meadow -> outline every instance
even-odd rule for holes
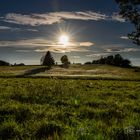
[[[64,69],[58,66],[56,66],[49,70],[44,71],[44,67],[40,66],[22,66],[0,67],[0,106],[1,104],[0,113],[0,139],[65,139],[86,140],[95,139],[99,140],[124,139],[140,139],[138,131],[140,127],[139,119],[140,107],[139,99],[140,100],[140,68],[123,68],[105,65],[71,65],[68,69]],[[36,68],[38,73],[32,73]],[[134,131],[130,133],[128,132],[130,128]],[[25,75],[29,71],[30,75]]]
[[[58,79],[57,77],[49,78],[12,78],[0,78],[0,139],[4,140],[9,139],[13,139],[28,140],[32,139],[55,140],[120,140],[140,140],[140,132],[138,131],[140,128],[140,81],[114,80],[98,80],[66,79]],[[129,129],[132,130],[129,133]]]

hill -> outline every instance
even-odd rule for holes
[[[60,76],[79,77],[100,77],[117,78],[126,78],[130,79],[133,78],[140,79],[140,68],[123,68],[114,66],[106,65],[100,65],[95,64],[91,65],[72,65],[67,69],[62,68],[57,66],[53,67],[51,70],[36,74],[36,76]]]
[[[38,73],[29,75],[27,76],[42,77],[47,77],[51,76],[58,77],[71,77],[71,78],[75,77],[79,77],[96,78],[100,77],[107,78],[117,78],[136,79],[140,79],[140,69],[139,67],[123,68],[114,66],[97,64],[89,65],[78,65],[74,64],[67,68],[63,68],[59,66],[55,66],[53,67],[49,70],[47,70],[44,72],[39,71]],[[0,67],[0,76],[3,77],[14,76],[12,77],[19,75],[24,76],[24,74],[35,69],[40,69],[44,67],[45,66],[3,66],[5,67]]]

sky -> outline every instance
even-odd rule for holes
[[[4,60],[10,62],[11,64],[18,63],[24,63],[29,65],[33,65],[40,64],[40,60],[42,56],[44,56],[47,51],[51,51],[52,54],[56,62],[60,63],[60,57],[66,54],[72,63],[84,63],[88,61],[92,61],[109,55],[121,54],[125,58],[131,60],[132,65],[140,66],[140,47],[132,43],[132,41],[127,38],[127,34],[132,32],[134,30],[134,26],[130,23],[124,19],[118,14],[119,10],[118,6],[114,0],[47,0],[0,0],[0,60]],[[70,40],[65,44],[61,44],[59,38],[63,35],[67,36]]]

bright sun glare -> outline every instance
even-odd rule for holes
[[[59,39],[59,43],[63,45],[67,45],[69,41],[69,37],[66,35],[61,35]]]

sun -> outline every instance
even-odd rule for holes
[[[61,35],[59,38],[59,43],[63,45],[67,45],[69,42],[69,37],[66,35]]]

